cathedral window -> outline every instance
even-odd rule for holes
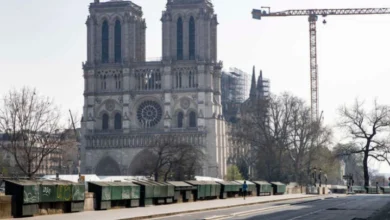
[[[188,80],[189,78],[188,87],[191,88],[192,88],[193,81],[192,80],[192,74],[193,76],[192,72],[189,72],[189,75]]]
[[[183,124],[184,114],[181,112],[179,112],[177,116],[177,127],[179,128],[183,128]]]
[[[179,88],[182,88],[182,74],[180,71],[179,76]]]
[[[175,75],[176,81],[176,88],[182,88],[182,74],[183,73],[179,72],[175,74],[176,76]]]
[[[102,89],[105,90],[106,90],[107,86],[107,82],[106,81],[107,79],[106,78],[108,77],[104,76],[103,75],[102,85]]]
[[[176,75],[176,88],[179,88],[179,76],[177,72]]]
[[[188,87],[191,88],[196,88],[197,86],[196,87],[195,77],[195,73],[191,71],[190,71],[188,75],[188,84],[189,82]]]
[[[107,21],[104,21],[102,25],[102,43],[101,41],[102,47],[102,54],[101,52],[102,57],[102,61],[103,63],[107,63],[109,58],[109,26]]]
[[[137,83],[136,88],[139,90],[159,90],[162,88],[161,83],[161,73],[159,69],[148,69],[144,70],[140,69],[141,70],[136,70],[136,81]]]
[[[183,60],[183,25],[182,18],[180,17],[177,22],[177,60]]]
[[[117,89],[121,89],[121,79],[120,75],[116,75],[114,76],[115,84],[115,88]]]
[[[189,59],[191,60],[195,60],[195,22],[194,17],[191,17],[189,23]]]
[[[102,129],[104,130],[108,130],[109,126],[109,118],[108,114],[104,113],[106,114],[103,114],[102,121]]]
[[[146,128],[155,126],[161,121],[162,117],[162,109],[160,105],[156,102],[147,100],[140,104],[140,105],[137,110],[137,118],[142,127]]]
[[[116,113],[115,116],[114,126],[115,130],[119,130],[122,129],[122,118],[120,113]]]
[[[196,114],[195,112],[191,112],[189,115],[189,127],[196,127]]]
[[[122,61],[121,41],[121,24],[119,20],[116,20],[115,25],[115,62],[118,63]]]

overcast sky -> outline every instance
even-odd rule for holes
[[[83,104],[83,83],[81,63],[86,60],[86,28],[85,23],[88,13],[88,5],[93,0],[12,0],[8,1],[2,0],[0,4],[0,67],[1,72],[0,95],[12,88],[19,88],[25,85],[37,88],[42,94],[54,97],[56,102],[66,111],[70,109],[81,113]],[[262,69],[265,77],[271,79],[271,90],[274,94],[289,91],[309,101],[310,96],[309,59],[309,28],[307,17],[264,18],[260,21],[251,19],[251,9],[269,5],[272,11],[291,9],[367,7],[390,7],[389,0],[293,0],[240,0],[213,0],[219,21],[218,37],[219,59],[223,61],[225,68],[236,67],[250,73],[254,64],[258,70]],[[364,16],[334,16],[326,18],[327,24],[323,26],[321,17],[318,23],[318,50],[320,110],[324,110],[324,119],[327,124],[333,125],[337,118],[337,108],[344,104],[353,102],[356,96],[369,103],[376,97],[381,104],[390,104],[389,93],[390,71],[389,61],[390,41],[390,15],[366,15]],[[134,0],[133,2],[142,6],[147,25],[146,40],[147,57],[161,57],[161,13],[165,6],[166,0]],[[390,167],[383,164],[379,170],[390,173]]]

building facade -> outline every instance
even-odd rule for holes
[[[249,96],[250,88],[250,81],[249,74],[239,69],[235,68],[231,68],[227,71],[223,71],[221,81],[221,89],[222,93],[221,97],[222,101],[223,114],[226,120],[233,123],[236,122],[238,113],[241,105]]]
[[[133,175],[132,164],[135,158],[157,138],[163,135],[174,135],[179,140],[191,144],[195,147],[202,147],[207,157],[199,174],[214,177],[223,177],[226,172],[226,146],[225,123],[222,116],[221,93],[221,76],[222,62],[217,60],[217,27],[218,23],[213,4],[208,0],[168,0],[162,15],[162,57],[160,61],[145,62],[145,34],[146,26],[141,7],[129,1],[114,1],[102,2],[95,0],[89,7],[90,14],[86,22],[88,43],[87,60],[83,65],[85,86],[84,91],[84,102],[82,126],[81,173],[95,173],[99,175]]]
[[[32,159],[31,166],[32,169],[38,169],[34,175],[40,176],[44,175],[60,173],[64,171],[63,160],[63,152],[68,149],[63,150],[62,148],[54,149],[42,159],[42,146],[38,144],[34,146],[23,146],[19,149],[15,151],[19,153],[17,157],[22,166],[27,165],[22,162],[26,160],[27,157],[23,155],[24,150],[20,149],[23,147],[28,148],[30,151],[32,156],[28,157]],[[0,154],[1,160],[0,165],[1,171],[5,175],[12,175],[23,176],[24,174],[17,164],[14,154],[9,152],[4,149],[0,149]],[[5,146],[10,143],[9,135],[0,133],[0,140]]]

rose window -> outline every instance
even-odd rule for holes
[[[140,123],[141,123],[142,127],[152,127],[158,124],[160,121],[162,117],[162,109],[160,105],[157,102],[153,101],[146,101],[142,103],[141,103],[137,111],[137,118]]]

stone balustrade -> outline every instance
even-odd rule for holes
[[[184,132],[175,132],[174,134],[154,133],[145,133],[125,134],[121,133],[103,134],[91,134],[85,136],[86,140],[86,149],[96,149],[119,148],[140,148],[149,146],[157,140],[174,136],[173,140],[177,143],[183,143],[190,144],[194,146],[206,146],[206,132],[193,131],[189,130]]]

